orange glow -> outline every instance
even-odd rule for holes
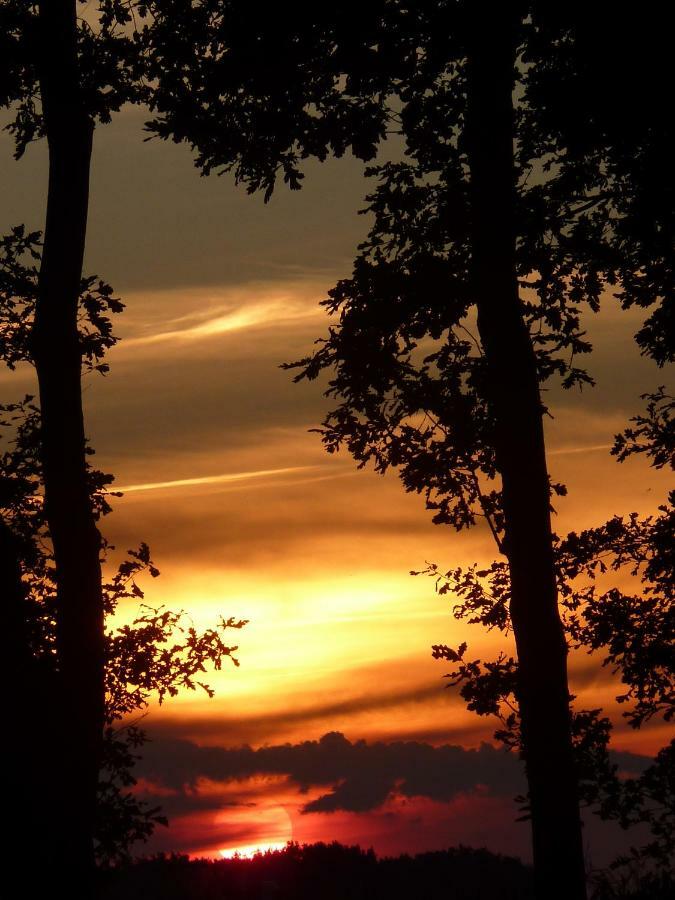
[[[113,401],[106,384],[114,384],[145,437],[139,452],[121,454],[109,463],[125,493],[105,527],[118,548],[147,539],[163,578],[148,585],[147,602],[188,610],[197,627],[206,627],[220,615],[249,619],[246,629],[233,635],[241,665],[208,676],[217,698],[187,692],[151,712],[146,722],[156,740],[176,738],[212,748],[296,744],[339,730],[352,740],[451,743],[470,748],[492,739],[494,724],[467,711],[458,696],[444,689],[444,667],[430,658],[431,644],[468,642],[474,658],[494,653],[500,639],[457,622],[451,615],[451,598],[436,594],[432,580],[408,574],[432,560],[444,568],[495,559],[491,535],[482,526],[460,534],[433,525],[420,497],[404,493],[394,473],[383,477],[357,469],[346,454],[327,456],[310,429],[327,409],[318,385],[293,387],[277,363],[302,355],[322,328],[313,305],[326,286],[299,284],[292,300],[259,285],[220,301],[198,293],[190,310],[176,291],[138,299],[148,306],[165,302],[171,326],[154,340],[141,322],[111,356],[116,380],[91,386],[93,409]],[[468,784],[466,796],[449,804],[391,797],[380,808],[362,812],[304,813],[301,807],[330,788],[310,785],[306,794],[280,777],[255,776],[243,782],[211,783],[202,778],[193,790],[196,810],[170,813],[171,827],[158,846],[209,856],[249,855],[296,840],[339,840],[373,845],[384,853],[483,841],[504,852],[528,853],[527,829],[510,831],[512,798],[480,795]],[[615,434],[639,407],[639,392],[653,386],[632,346],[631,321],[617,338],[616,319],[606,313],[597,320],[600,351],[633,361],[635,372],[621,390],[609,376],[592,392],[547,398],[556,418],[546,421],[552,478],[568,484],[569,497],[555,499],[557,533],[596,525],[617,513],[654,511],[664,495],[669,477],[632,460],[619,468],[608,452]],[[615,683],[594,657],[571,657],[572,687],[584,708],[604,707],[616,724],[613,747],[635,753],[652,753],[664,743],[664,730],[654,721],[637,733],[626,727],[614,699]],[[144,377],[159,409],[157,422],[146,425],[147,401],[135,406],[136,384]],[[162,803],[161,786],[147,794]],[[487,819],[503,823],[490,831]]]
[[[245,858],[250,859],[257,855],[272,851],[278,851],[284,849],[286,842],[273,842],[264,844],[252,845],[248,845],[220,850],[220,856],[225,859],[240,858]]]
[[[147,585],[149,602],[187,610],[198,627],[206,627],[220,615],[249,619],[246,629],[233,635],[242,667],[228,666],[207,678],[217,692],[215,700],[188,691],[152,712],[146,720],[155,740],[178,738],[203,748],[298,745],[333,731],[374,742],[411,741],[476,747],[492,738],[495,723],[470,713],[454,693],[444,690],[443,667],[430,658],[431,644],[468,642],[474,658],[493,654],[502,639],[457,622],[451,615],[451,597],[436,594],[432,580],[408,574],[433,560],[443,568],[496,558],[490,534],[481,527],[459,534],[433,525],[419,497],[405,494],[394,474],[382,477],[356,469],[347,455],[327,456],[308,428],[317,423],[326,407],[316,386],[292,387],[277,363],[305,351],[318,332],[313,303],[321,288],[302,285],[284,313],[279,298],[268,304],[241,292],[227,301],[235,311],[250,305],[250,313],[223,313],[223,303],[213,300],[175,316],[168,332],[146,340],[142,327],[116,355],[115,370],[133,408],[134,385],[141,372],[156,388],[159,405],[171,403],[175,392],[198,411],[210,377],[228,359],[247,387],[241,395],[226,378],[212,400],[220,408],[242,412],[235,423],[213,411],[191,428],[202,428],[202,441],[161,442],[110,463],[125,494],[108,523],[108,534],[117,546],[131,546],[140,538],[149,542],[163,578]],[[172,828],[150,847],[182,849],[194,856],[248,856],[295,841],[337,840],[374,847],[381,853],[414,852],[464,842],[528,856],[528,829],[513,825],[513,796],[494,796],[470,785],[450,802],[389,795],[383,805],[363,811],[305,812],[303,808],[336,785],[311,783],[301,790],[284,775],[255,774],[223,782],[196,774],[193,786],[170,792],[159,782],[144,785],[146,796],[168,807]],[[563,395],[550,404],[556,418],[547,422],[551,475],[569,486],[569,497],[556,499],[556,530],[561,534],[600,523],[616,513],[655,511],[669,478],[633,460],[619,468],[608,453],[614,435],[637,408],[639,391],[651,387],[646,376],[636,376],[628,397],[600,380],[600,402],[585,406],[585,396]],[[665,742],[664,728],[654,721],[637,732],[627,727],[613,698],[618,686],[600,660],[583,654],[570,657],[572,688],[582,708],[604,707],[615,723],[613,747],[634,753],[653,753]],[[189,407],[164,413],[157,430],[172,435],[173,416],[192,415]],[[611,352],[628,356],[630,322],[622,346],[613,334]],[[309,394],[313,408],[298,418],[292,409]],[[157,347],[171,341],[171,363],[164,361]],[[175,305],[179,294],[171,291],[162,300]]]
[[[187,149],[166,141],[143,142],[147,110],[127,103],[111,124],[98,131],[86,267],[111,283],[127,307],[112,325],[121,340],[109,351],[110,377],[84,376],[85,425],[98,470],[114,473],[112,513],[99,521],[110,548],[106,576],[113,573],[127,550],[147,541],[162,578],[140,579],[148,605],[185,612],[198,631],[230,617],[249,620],[245,628],[229,634],[240,664],[196,675],[215,689],[215,697],[183,689],[138,720],[151,739],[138,753],[159,762],[140,771],[135,796],[165,811],[171,824],[133,851],[228,858],[283,848],[288,841],[359,843],[382,854],[414,853],[465,844],[528,857],[529,825],[515,822],[512,783],[488,787],[485,771],[466,765],[455,791],[442,792],[432,777],[421,789],[430,756],[448,745],[478,757],[484,744],[492,745],[496,722],[473,714],[442,677],[448,668],[431,658],[431,645],[468,643],[468,657],[490,659],[502,648],[512,653],[511,640],[455,620],[450,596],[437,593],[432,579],[409,574],[436,562],[441,570],[494,561],[498,550],[485,524],[460,533],[433,524],[423,497],[405,492],[396,474],[359,470],[347,452],[327,454],[315,430],[336,402],[325,398],[327,378],[296,384],[280,364],[306,357],[330,325],[321,302],[339,279],[348,277],[357,248],[370,229],[371,215],[356,216],[374,182],[365,179],[358,159],[307,161],[303,191],[276,190],[268,205],[234,185],[234,176],[199,179]],[[551,478],[568,486],[568,496],[555,496],[554,530],[560,535],[601,524],[615,515],[655,513],[673,477],[636,457],[619,466],[610,454],[614,437],[643,406],[640,396],[669,378],[638,352],[635,337],[648,311],[620,309],[615,299],[604,297],[600,313],[581,322],[594,353],[580,359],[598,385],[575,393],[547,384],[545,427]],[[673,732],[655,718],[636,731],[625,723],[616,679],[596,656],[570,655],[570,681],[580,709],[602,708],[614,724],[611,749],[623,752],[621,771],[630,772],[630,754],[654,754]],[[44,218],[45,142],[37,142],[3,186],[4,232],[17,222],[38,223]],[[0,369],[3,402],[37,394],[34,369],[21,363],[15,371]],[[350,744],[348,763],[313,746],[336,731]],[[376,743],[401,750],[397,759],[357,767]],[[117,625],[135,619],[139,604],[132,598],[118,607]],[[420,761],[403,774],[395,768],[407,754]],[[395,158],[402,149],[393,138],[383,152]],[[0,130],[9,160],[12,135]],[[454,775],[450,767],[438,773],[437,782]]]

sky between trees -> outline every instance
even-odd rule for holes
[[[158,742],[178,739],[221,747],[316,740],[328,731],[342,730],[349,739],[404,739],[474,747],[491,734],[491,724],[475,718],[442,688],[442,667],[430,659],[430,644],[462,639],[447,602],[427,580],[409,578],[408,571],[432,560],[445,567],[495,555],[487,535],[480,530],[461,535],[433,526],[419,498],[403,495],[396,478],[356,472],[348,457],[326,457],[316,436],[307,433],[325,410],[320,384],[295,386],[277,364],[304,354],[326,325],[317,303],[337,278],[348,274],[357,244],[367,231],[368,220],[355,214],[367,189],[360,164],[349,158],[314,166],[301,193],[277,192],[268,206],[234,187],[229,177],[200,179],[185,148],[159,142],[141,143],[142,112],[127,110],[96,134],[90,223],[85,271],[108,279],[128,306],[115,327],[125,340],[109,355],[113,376],[86,384],[87,419],[99,466],[130,488],[105,527],[120,552],[146,539],[163,576],[151,586],[148,601],[184,608],[206,625],[216,612],[252,620],[240,637],[241,669],[219,676],[215,701],[186,696],[148,718]],[[422,850],[442,832],[447,844],[480,836],[485,813],[510,816],[510,797],[472,792],[456,794],[443,819],[432,801],[300,816],[305,799],[281,775],[225,786],[205,774],[191,805],[176,798],[172,832],[158,837],[166,846],[211,850],[279,837],[358,839],[360,831],[385,850],[404,849],[415,833]],[[639,356],[633,342],[634,315],[603,312],[591,325],[596,344],[590,367],[599,384],[594,390],[562,396],[556,421],[549,424],[552,475],[568,484],[571,496],[558,501],[557,531],[594,524],[620,511],[652,512],[662,497],[667,478],[637,461],[618,467],[607,453],[613,435],[637,409],[639,394],[657,384],[659,373]],[[12,176],[3,183],[2,228],[19,223],[41,228],[46,171],[45,146],[33,145],[18,166],[11,162],[12,142],[3,134],[0,153]],[[594,663],[585,668],[582,659],[571,667],[584,705],[605,704],[612,691]],[[663,744],[665,735],[648,726],[635,734],[619,726],[614,741],[618,749],[649,753]],[[22,388],[0,376],[0,393],[9,400]],[[519,838],[510,836],[499,849],[520,851]],[[474,648],[489,647],[491,638],[471,636]],[[34,390],[26,372],[25,391]]]

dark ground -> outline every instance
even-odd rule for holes
[[[459,900],[530,900],[531,871],[517,860],[491,854],[487,851],[463,848],[394,859],[378,859],[373,852],[340,845],[319,843],[310,845],[289,844],[284,850],[264,853],[251,859],[193,860],[181,856],[159,857],[140,861],[129,867],[106,874],[101,900],[216,900],[343,900],[397,900],[401,898],[420,900],[443,897]]]
[[[488,851],[462,847],[414,856],[378,859],[375,853],[334,843],[306,845],[290,844],[284,849],[261,854],[251,859],[193,860],[181,855],[161,856],[140,860],[131,865],[102,873],[101,900],[267,900],[425,900],[528,900],[533,899],[531,869],[516,859],[493,854]],[[608,881],[596,883],[591,893],[595,900],[674,900],[675,885],[642,877],[640,887],[624,885],[620,876],[612,876]]]

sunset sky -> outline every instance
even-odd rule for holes
[[[431,660],[432,643],[456,644],[466,635],[475,658],[494,649],[496,638],[457,626],[447,597],[436,594],[432,580],[408,575],[431,560],[443,568],[495,558],[489,533],[480,528],[461,534],[433,525],[421,499],[404,493],[396,477],[357,471],[351,457],[326,455],[316,434],[310,434],[328,408],[320,383],[295,385],[278,364],[304,355],[327,326],[318,303],[338,278],[349,274],[357,245],[367,232],[369,218],[356,215],[368,187],[360,164],[351,159],[307,166],[306,188],[296,194],[280,189],[267,206],[223,177],[200,178],[185,147],[142,141],[142,112],[126,111],[96,133],[86,271],[106,278],[128,306],[115,328],[123,339],[110,355],[111,375],[88,377],[85,389],[86,417],[99,468],[113,473],[124,495],[102,527],[119,552],[147,540],[162,576],[148,587],[148,603],[185,609],[201,627],[224,615],[251,620],[244,630],[233,635],[241,664],[210,677],[217,697],[189,694],[150,710],[144,723],[153,737],[140,770],[142,789],[163,804],[173,824],[157,833],[148,848],[212,854],[294,840],[340,839],[389,853],[470,844],[528,856],[528,825],[514,824],[513,797],[523,789],[517,761],[489,746],[494,724],[465,711],[462,702],[444,689],[443,664]],[[638,461],[617,465],[608,454],[613,436],[640,407],[639,395],[669,378],[637,354],[632,338],[640,319],[610,302],[588,327],[597,347],[589,366],[599,386],[582,394],[547,394],[554,420],[547,422],[551,475],[569,485],[570,497],[558,501],[558,533],[599,524],[614,513],[653,512],[664,497],[668,478]],[[0,209],[3,232],[16,223],[42,228],[46,179],[45,146],[34,146],[22,162],[12,162],[12,143],[5,133],[1,143],[5,172]],[[618,722],[614,744],[627,771],[666,741],[662,725],[634,732],[621,725],[608,673],[586,656],[571,661],[573,687],[584,707],[606,705]],[[29,372],[0,375],[2,400],[17,399],[33,387]],[[592,822],[585,835],[599,858],[606,840]]]

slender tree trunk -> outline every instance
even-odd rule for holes
[[[515,198],[513,89],[515,66],[515,18],[512,4],[476,4],[469,52],[467,138],[471,182],[473,281],[478,311],[478,326],[487,361],[490,397],[496,423],[497,463],[502,479],[506,531],[505,544],[512,584],[511,614],[517,648],[519,671],[519,700],[531,813],[536,893],[538,900],[580,900],[586,896],[582,838],[571,739],[566,643],[558,611],[550,516],[550,495],[537,368],[531,339],[523,315],[517,283],[514,207]]]
[[[78,303],[86,231],[93,125],[82,102],[77,54],[76,0],[42,0],[39,6],[40,32],[40,87],[49,152],[49,181],[45,233],[33,338],[33,354],[38,376],[42,424],[42,462],[44,475],[46,513],[54,550],[57,582],[57,649],[60,695],[60,724],[55,750],[61,773],[63,792],[58,828],[65,872],[72,879],[71,890],[80,891],[93,872],[93,838],[97,784],[103,729],[103,618],[99,535],[93,513],[86,472],[81,383],[81,355],[77,325]]]

